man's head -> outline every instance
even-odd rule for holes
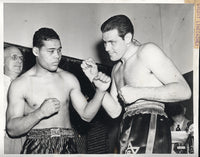
[[[127,33],[131,33],[133,38],[134,32],[134,28],[132,23],[128,17],[124,15],[117,15],[115,16],[114,16],[105,21],[101,26],[101,30],[103,34],[104,33],[115,29],[118,31],[118,34],[123,40],[124,38]]]
[[[22,72],[23,66],[23,56],[21,52],[18,48],[13,46],[9,46],[4,49],[4,74],[8,76],[13,79],[14,79]]]
[[[61,48],[62,50],[60,39],[58,35],[53,29],[49,28],[42,28],[35,32],[33,39],[33,52],[36,57],[36,63],[40,65],[43,68],[49,71],[56,71],[61,58]]]
[[[103,41],[104,41],[105,50],[109,53],[110,57],[111,60],[114,61],[120,60],[124,55],[130,45],[131,41],[132,42],[134,31],[133,25],[128,17],[124,15],[117,15],[110,18],[102,24],[101,28]]]

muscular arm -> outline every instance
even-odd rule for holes
[[[108,114],[113,118],[115,118],[119,116],[121,112],[121,106],[118,102],[117,97],[118,93],[117,92],[115,83],[113,78],[111,87],[111,91],[109,94],[107,91],[103,98],[102,105]],[[96,64],[94,60],[90,58],[82,62],[81,67],[85,74],[92,83],[93,79],[94,78],[95,78],[98,73],[98,69]]]
[[[148,44],[143,47],[143,48],[139,56],[139,58],[142,62],[149,70],[162,84],[161,86],[155,87],[141,87],[143,88],[137,87],[129,87],[125,87],[121,89],[122,95],[124,95],[124,98],[127,104],[128,103],[135,102],[136,100],[143,99],[156,101],[167,102],[173,102],[185,100],[190,98],[191,96],[191,91],[188,85],[184,79],[183,77],[169,58],[164,54],[160,48],[153,44]]]
[[[24,110],[26,102],[25,101],[25,97],[24,95],[27,89],[26,89],[25,85],[27,85],[28,84],[23,81],[14,81],[11,85],[9,93],[9,103],[7,111],[7,129],[8,133],[12,136],[18,136],[26,133],[33,127],[39,123],[43,118],[48,117],[59,111],[60,106],[60,102],[55,98],[51,98],[45,99],[38,109],[34,110],[34,111],[24,115],[25,110]]]
[[[72,104],[75,109],[79,114],[83,120],[90,122],[94,117],[98,111],[102,103],[102,100],[104,96],[106,91],[98,88],[97,87],[96,92],[92,100],[91,99],[88,103],[81,91],[80,86],[78,80],[74,77],[72,78],[71,79],[70,84],[72,84],[72,89],[70,93],[70,97],[71,97]]]
[[[108,114],[113,118],[115,118],[119,116],[122,110],[122,108],[118,101],[117,94],[118,96],[117,90],[113,76],[112,77],[112,83],[110,93],[106,92],[106,93],[103,100],[102,105]]]
[[[6,127],[8,132],[11,136],[18,136],[23,134],[27,132],[41,120],[42,116],[42,115],[39,110],[35,110],[35,111],[31,113],[26,116],[24,116],[24,112],[25,102],[23,95],[24,88],[23,84],[20,84],[20,82],[15,82],[15,81],[11,84],[9,92],[9,102],[7,110],[7,123]]]

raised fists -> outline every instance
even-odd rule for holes
[[[95,77],[94,77],[93,81],[96,87],[97,88],[102,91],[106,91],[109,87],[111,82],[111,78],[103,73],[102,72],[98,72],[97,76]]]
[[[83,61],[81,65],[81,67],[83,71],[90,81],[94,83],[96,87],[97,88],[102,91],[106,91],[109,87],[111,82],[111,78],[105,74],[101,72],[98,72],[98,69],[96,64],[92,58],[90,58],[88,59]]]
[[[98,69],[96,64],[92,58],[90,58],[88,59],[83,61],[81,65],[81,67],[83,71],[88,78],[91,82],[93,81],[94,77],[96,77],[98,73]]]

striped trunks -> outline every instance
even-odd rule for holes
[[[144,154],[161,153],[171,153],[171,135],[169,122],[167,116],[164,111],[164,104],[157,102],[140,102],[136,104],[132,104],[129,106],[125,107],[125,112],[121,123],[120,140],[120,153],[123,154],[139,154],[146,153]]]

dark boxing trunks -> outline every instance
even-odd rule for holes
[[[21,154],[72,154],[77,153],[76,145],[74,139],[74,133],[72,129],[60,128],[48,128],[44,129],[33,129],[27,134],[27,138],[24,144],[22,149]]]
[[[167,116],[164,111],[164,104],[156,102],[141,102],[139,103],[130,105],[130,106],[125,107],[125,111],[121,125],[120,140],[120,153],[123,154],[137,154],[144,153],[148,154],[155,153],[171,153],[171,137],[170,128]]]

